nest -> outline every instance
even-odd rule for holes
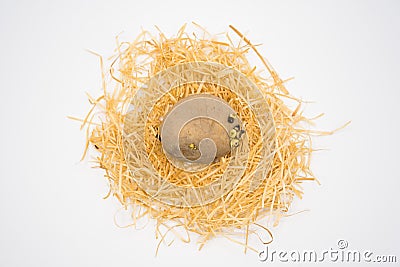
[[[87,142],[84,157],[90,144],[97,150],[95,160],[96,166],[104,170],[110,185],[110,195],[115,196],[125,208],[140,212],[132,212],[133,223],[146,216],[156,221],[156,235],[162,243],[168,233],[173,233],[185,242],[190,242],[192,234],[198,234],[199,249],[212,237],[223,236],[253,250],[248,244],[249,236],[256,231],[250,230],[255,226],[271,234],[267,226],[259,221],[267,216],[277,225],[282,217],[286,216],[294,197],[302,198],[302,182],[316,180],[310,169],[311,137],[312,133],[329,134],[333,132],[314,132],[306,129],[311,120],[303,116],[301,109],[302,101],[290,95],[283,81],[251,42],[232,26],[230,28],[239,40],[235,43],[229,34],[213,36],[196,24],[198,34],[188,34],[183,26],[174,37],[168,38],[161,32],[155,36],[145,30],[132,42],[118,42],[109,72],[115,86],[111,89],[103,68],[103,94],[96,99],[89,96],[92,107],[83,121],[82,127],[87,127]],[[236,112],[246,127],[247,159],[236,161],[236,165],[244,167],[239,180],[224,180],[232,184],[218,198],[195,205],[168,204],[168,197],[176,197],[171,188],[204,188],[221,180],[228,169],[232,153],[227,154],[201,171],[188,172],[177,167],[170,162],[163,151],[160,139],[160,126],[162,119],[178,101],[188,96],[198,94],[209,94],[225,100]],[[146,86],[151,78],[183,64],[197,63],[222,65],[242,74],[255,86],[261,97],[250,96],[212,81],[206,81],[178,84],[165,93],[155,86]],[[168,193],[158,198],[144,188],[142,183],[152,177],[161,177],[172,187],[164,188]],[[250,54],[256,54],[263,65],[259,69],[248,59]],[[269,122],[262,124],[258,118],[262,114],[270,114]],[[255,98],[259,105],[268,107],[265,111],[253,109]],[[145,102],[146,98],[136,96],[146,94],[160,96],[151,98],[153,102]],[[256,187],[251,188],[251,184],[259,170],[262,177],[258,178]],[[262,139],[267,140],[269,145],[263,153]],[[148,109],[145,115],[134,106]],[[238,83],[237,77],[230,77],[232,83]],[[288,101],[295,103],[294,108],[287,106]],[[231,238],[237,235],[239,229],[241,238]],[[261,240],[265,244],[271,242],[272,236],[270,240]],[[262,169],[257,168],[263,160]]]

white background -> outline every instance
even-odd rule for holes
[[[119,206],[114,199],[102,200],[107,191],[107,183],[101,171],[91,169],[89,161],[79,162],[85,140],[78,123],[66,119],[67,114],[83,118],[89,107],[85,94],[100,95],[100,76],[98,59],[84,50],[91,49],[105,56],[113,54],[115,36],[122,31],[121,40],[132,41],[142,27],[155,31],[156,24],[170,37],[183,23],[195,21],[215,33],[227,31],[230,23],[245,33],[255,43],[263,43],[261,51],[284,78],[295,76],[288,86],[293,95],[316,102],[307,106],[307,114],[327,113],[316,125],[322,129],[334,129],[351,119],[352,125],[334,135],[315,139],[316,146],[330,150],[317,152],[313,159],[313,169],[323,185],[306,184],[304,199],[295,201],[291,211],[311,210],[285,219],[273,231],[276,241],[270,246],[276,249],[314,249],[318,251],[336,247],[337,240],[344,239],[349,242],[349,248],[363,250],[367,249],[379,254],[395,254],[400,261],[399,226],[399,119],[400,2],[396,1],[232,1],[62,1],[0,1],[0,120],[1,124],[0,139],[0,266],[140,266],[144,264],[172,266],[204,266],[215,263],[221,266],[265,266],[254,253],[243,254],[243,248],[224,239],[212,240],[199,253],[195,242],[189,245],[176,242],[170,247],[162,246],[158,257],[153,257],[157,243],[151,223],[145,230],[121,229],[114,226],[113,217]]]

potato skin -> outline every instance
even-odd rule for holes
[[[207,118],[197,118],[184,125],[180,133],[179,138],[179,144],[181,151],[186,158],[190,160],[195,160],[200,157],[199,144],[202,139],[208,138],[212,139],[216,145],[217,151],[216,158],[220,158],[230,152],[230,140],[228,134],[222,126],[217,122],[211,119]]]

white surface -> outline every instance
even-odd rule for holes
[[[331,137],[317,138],[316,145],[331,149],[316,153],[313,160],[313,169],[323,185],[307,184],[304,201],[295,201],[292,212],[307,209],[312,210],[284,220],[275,230],[275,249],[327,249],[335,246],[338,239],[346,239],[352,248],[369,249],[377,253],[400,255],[398,198],[400,175],[398,170],[399,150],[399,118],[400,5],[398,1],[163,1],[157,3],[142,1],[63,1],[0,1],[0,95],[1,141],[0,180],[0,266],[138,266],[152,264],[171,266],[204,266],[215,262],[223,266],[263,266],[254,253],[242,254],[242,248],[224,239],[212,241],[199,253],[195,244],[188,245],[175,242],[170,248],[162,247],[158,257],[154,257],[155,246],[154,229],[150,226],[144,230],[120,229],[113,224],[113,216],[119,206],[114,200],[101,200],[107,191],[107,184],[101,171],[92,170],[88,162],[79,163],[84,141],[84,134],[77,123],[66,119],[66,115],[83,116],[89,107],[84,92],[100,95],[100,80],[98,59],[84,50],[88,48],[107,56],[112,54],[115,36],[124,30],[121,39],[130,41],[139,33],[141,26],[153,30],[152,25],[159,25],[167,35],[173,34],[185,22],[197,21],[212,32],[226,31],[231,23],[244,32],[255,43],[263,43],[261,50],[283,77],[297,77],[288,86],[293,95],[317,102],[307,106],[307,114],[314,115],[324,111],[326,115],[317,125],[323,129],[334,129],[349,120],[354,121],[348,128]]]

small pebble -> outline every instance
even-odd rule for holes
[[[238,147],[239,145],[239,140],[237,139],[232,139],[230,143],[231,145],[231,147]]]
[[[240,130],[237,134],[237,138],[241,138],[242,136],[245,132],[244,130]]]
[[[233,123],[236,117],[236,114],[230,114],[228,117],[228,121],[229,123]]]
[[[235,138],[237,134],[237,131],[234,129],[232,129],[229,134],[229,135],[231,138]]]

